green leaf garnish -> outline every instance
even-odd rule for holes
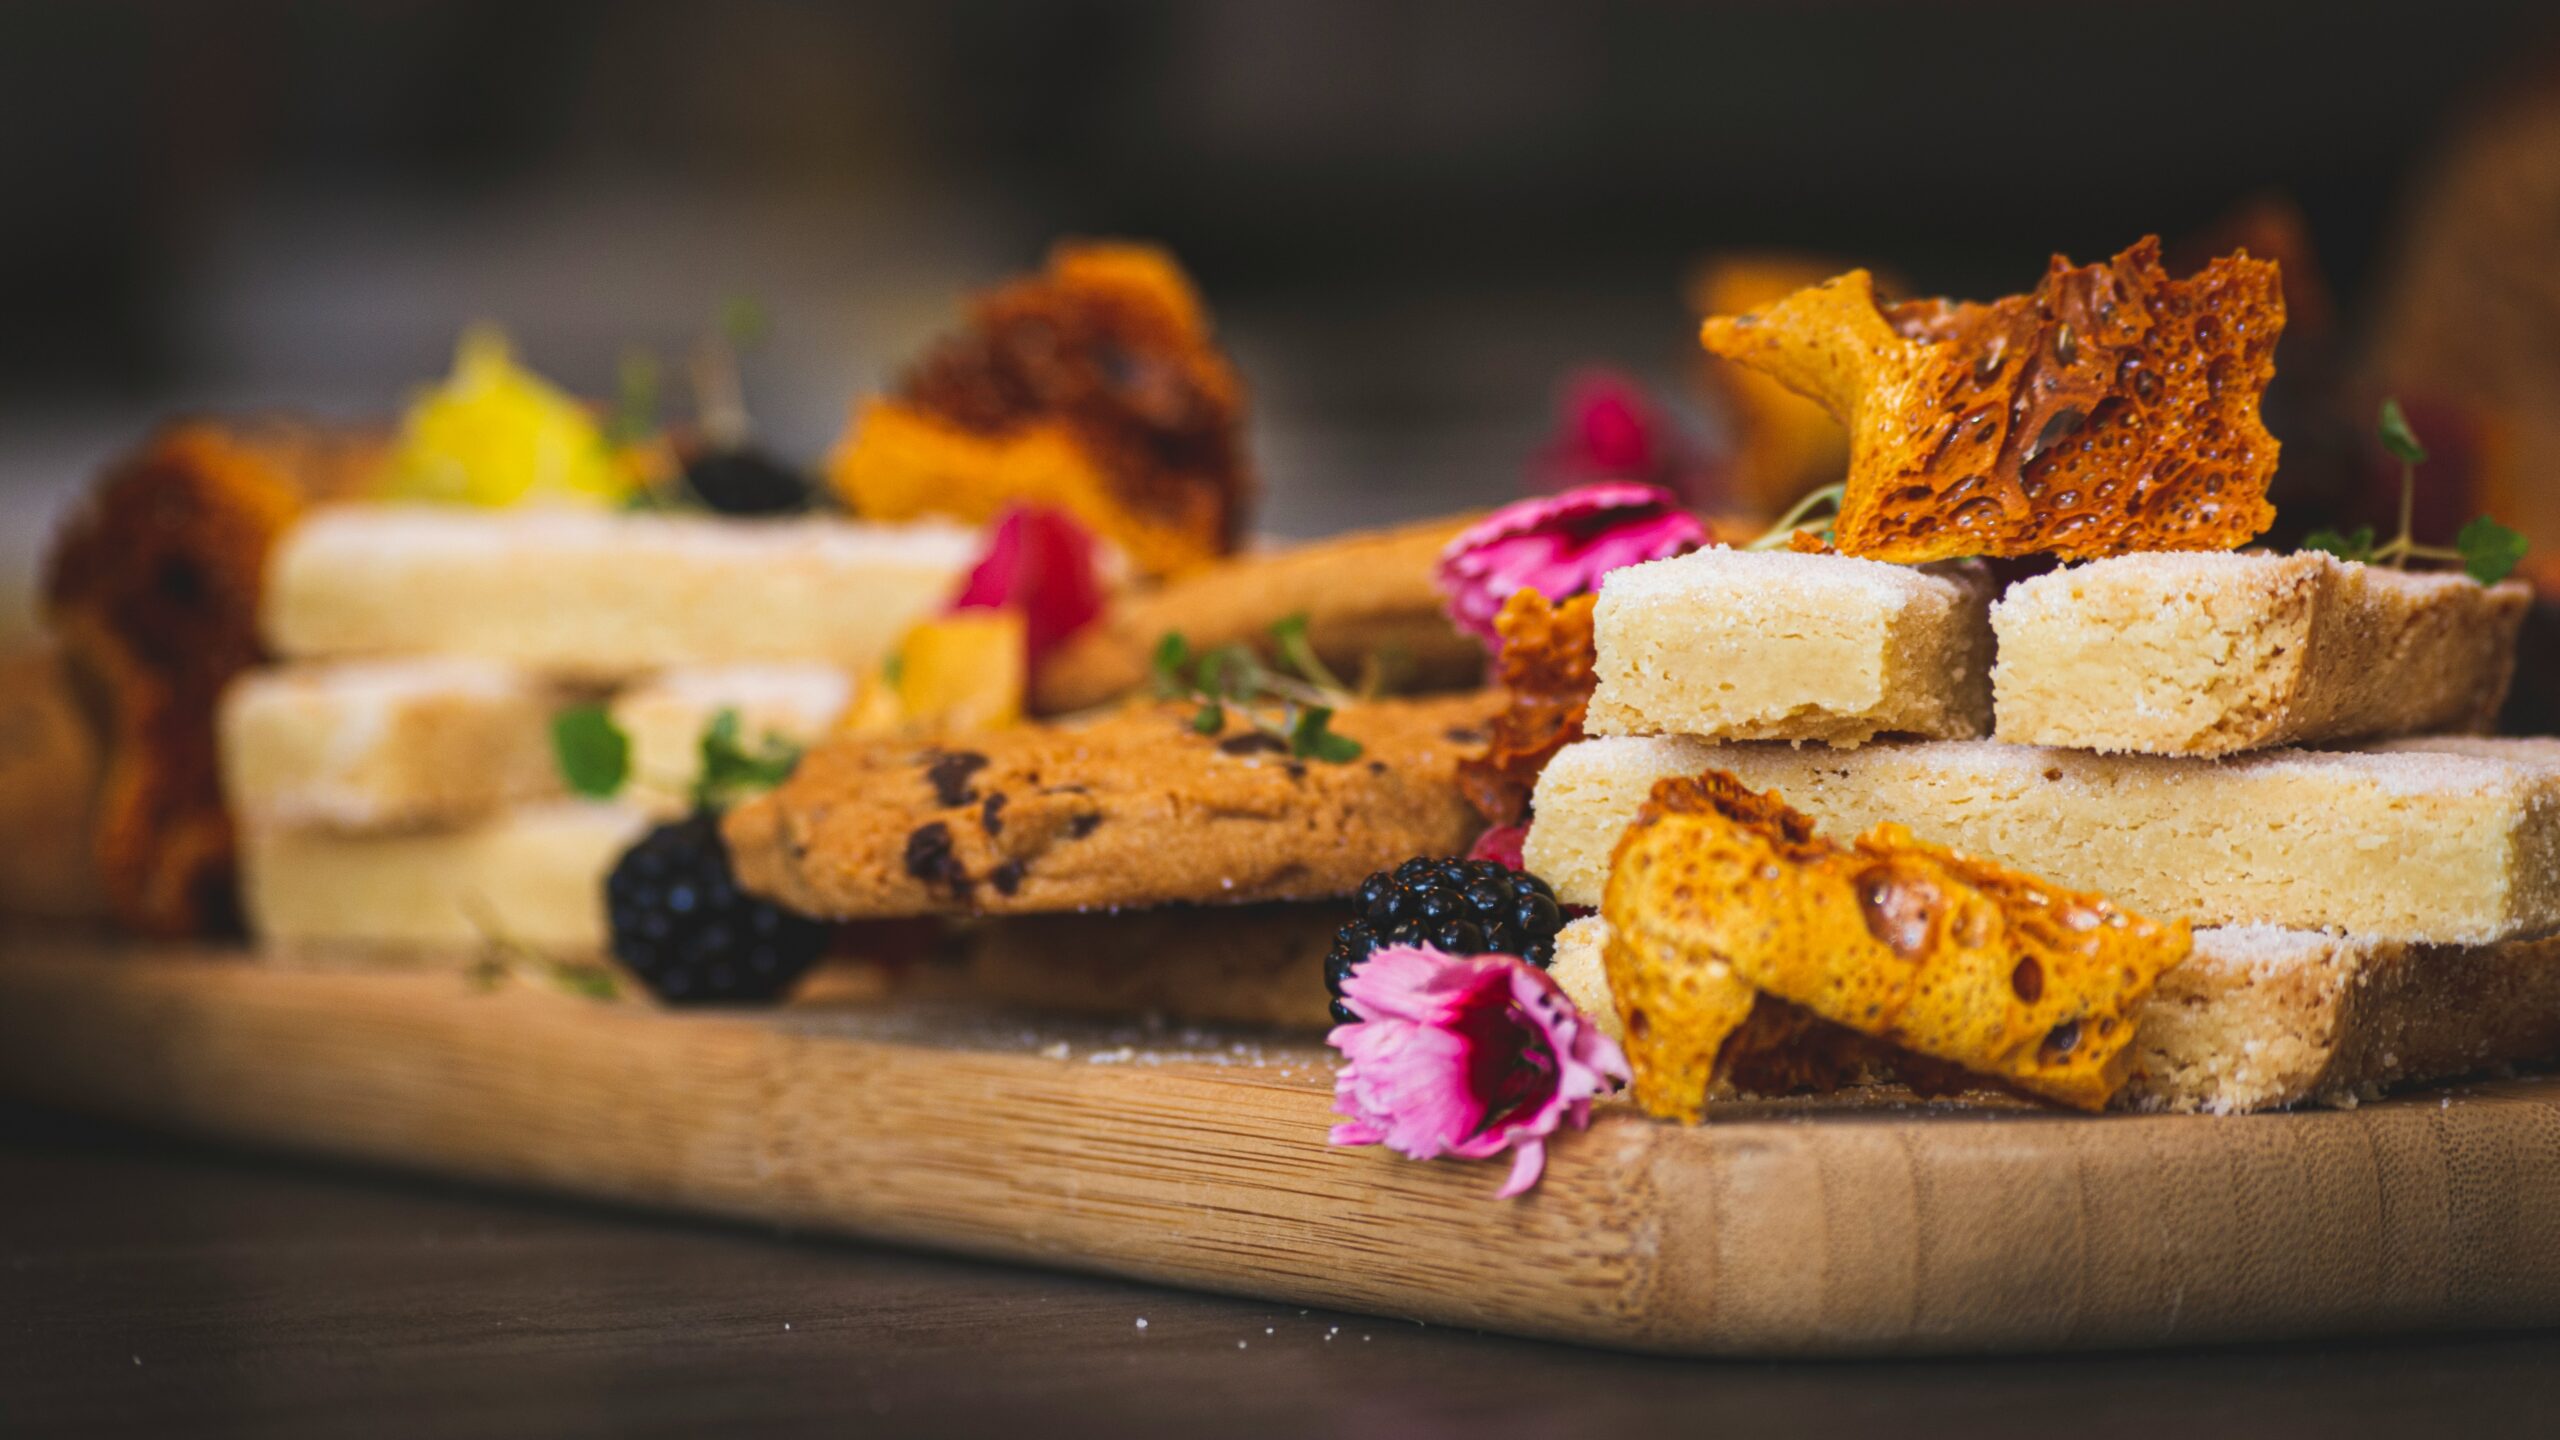
[[[2455,547],[2468,574],[2482,585],[2496,584],[2511,574],[2526,553],[2528,545],[2525,535],[2483,514],[2467,523],[2457,535]]]
[[[2375,537],[2372,526],[2365,526],[2348,535],[2332,529],[2314,530],[2301,543],[2302,550],[2327,552],[2343,560],[2361,562],[2373,558]]]
[[[1356,740],[1329,730],[1330,722],[1334,712],[1330,707],[1310,706],[1299,711],[1289,729],[1287,737],[1292,755],[1337,764],[1346,763],[1359,757],[1363,749]]]
[[[1159,638],[1151,657],[1151,671],[1156,692],[1160,698],[1177,698],[1193,688],[1188,672],[1192,662],[1191,649],[1185,636],[1179,631],[1167,631]]]
[[[1195,701],[1199,707],[1186,722],[1193,732],[1207,737],[1222,733],[1231,717],[1243,720],[1252,730],[1286,746],[1291,755],[1341,764],[1362,754],[1359,743],[1329,730],[1335,707],[1356,699],[1314,652],[1307,636],[1307,616],[1289,616],[1268,627],[1269,641],[1288,671],[1274,671],[1251,645],[1230,642],[1196,655],[1183,633],[1168,631],[1160,637],[1149,657],[1155,692],[1163,699]]]
[[[1324,690],[1341,692],[1349,689],[1316,653],[1309,638],[1309,616],[1304,612],[1298,612],[1273,623],[1268,629],[1276,654],[1310,684]]]
[[[801,758],[801,747],[771,733],[765,736],[758,750],[750,752],[740,740],[741,722],[737,710],[724,708],[713,717],[700,740],[700,771],[694,791],[697,807],[718,810],[747,795],[771,789],[786,780]]]
[[[2301,542],[2305,551],[2326,551],[2344,560],[2386,564],[2403,569],[2413,560],[2459,563],[2470,577],[2482,585],[2494,584],[2511,574],[2529,548],[2524,535],[2484,514],[2470,521],[2458,533],[2453,547],[2419,544],[2414,534],[2416,467],[2429,456],[2395,398],[2385,398],[2380,407],[2376,433],[2385,449],[2401,463],[2401,487],[2398,530],[2392,538],[2377,545],[2373,528],[2367,525],[2346,536],[2328,529],[2314,531]]]
[[[1201,657],[1197,668],[1198,688],[1209,694],[1242,700],[1254,697],[1266,689],[1269,676],[1259,657],[1250,647],[1240,643],[1231,643],[1217,647]]]
[[[2387,398],[2381,402],[2378,421],[2379,438],[2387,451],[2406,465],[2415,465],[2428,460],[2428,452],[2409,425],[2406,416],[2396,398]]]
[[[564,781],[573,793],[588,798],[609,798],[618,792],[629,777],[630,740],[601,704],[586,704],[565,709],[554,716],[550,730],[555,761]]]

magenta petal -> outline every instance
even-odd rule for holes
[[[953,610],[1013,608],[1023,614],[1030,660],[1035,666],[1048,652],[1101,615],[1105,601],[1094,536],[1064,510],[1019,504],[1007,509],[989,530],[984,549],[949,608]]]
[[[1531,1139],[1520,1144],[1511,1169],[1503,1185],[1496,1193],[1496,1198],[1513,1198],[1533,1188],[1542,1175],[1545,1158],[1545,1147],[1542,1139]]]
[[[1709,542],[1708,530],[1696,516],[1679,508],[1675,495],[1658,487],[1628,482],[1605,482],[1505,506],[1455,538],[1443,552],[1436,578],[1455,622],[1491,645],[1499,642],[1492,622],[1509,596],[1522,588],[1535,589],[1555,603],[1596,589],[1608,570],[1693,550]]]
[[[1561,1125],[1586,1126],[1590,1100],[1627,1078],[1624,1055],[1581,1014],[1546,973],[1511,955],[1453,956],[1425,947],[1391,946],[1380,949],[1344,979],[1344,1000],[1362,1019],[1335,1028],[1327,1038],[1345,1057],[1336,1077],[1336,1109],[1346,1119],[1332,1131],[1332,1144],[1385,1144],[1413,1158],[1491,1158],[1510,1148],[1518,1151],[1504,1195],[1518,1194],[1542,1174],[1545,1138]]]
[[[1525,870],[1523,853],[1527,828],[1525,824],[1489,827],[1474,842],[1466,857],[1471,860],[1493,860],[1514,871]]]
[[[1705,503],[1715,488],[1716,472],[1699,435],[1681,422],[1675,408],[1660,403],[1642,382],[1619,371],[1592,368],[1573,377],[1563,390],[1554,437],[1535,456],[1530,475],[1532,489],[1550,494],[1601,481],[1634,481],[1666,487],[1692,507]]]

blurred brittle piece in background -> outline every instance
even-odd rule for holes
[[[1243,440],[1244,384],[1211,334],[1205,307],[1172,257],[1149,246],[1066,242],[1054,247],[1045,270],[991,289],[971,302],[964,327],[935,344],[907,372],[895,394],[864,400],[826,467],[836,493],[860,516],[888,521],[940,514],[980,523],[1021,502],[1058,506],[1122,548],[1142,574],[1166,576],[1234,552],[1242,538],[1256,488]]]
[[[277,539],[309,503],[368,491],[377,484],[385,451],[380,433],[260,417],[182,420],[163,427],[137,450],[111,465],[56,537],[47,561],[43,609],[75,693],[104,756],[89,854],[110,909],[119,921],[143,934],[181,936],[231,929],[237,924],[233,828],[219,788],[214,727],[215,705],[229,680],[263,659],[259,609],[267,561]]]

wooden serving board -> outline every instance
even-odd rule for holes
[[[2560,1323],[2560,1082],[2511,1079],[2349,1110],[2233,1119],[2081,1116],[1940,1106],[1756,1107],[1692,1129],[1656,1124],[1616,1105],[1554,1147],[1543,1185],[1523,1201],[1493,1199],[1503,1168],[1327,1148],[1331,1066],[1323,1050],[1249,1038],[1076,1029],[905,1006],[672,1015],[635,1002],[587,1001],[523,979],[488,991],[451,972],[282,971],[233,952],[142,949],[75,936],[0,934],[0,1088],[28,1098],[179,1130],[480,1180],[1218,1290],[1631,1349],[1697,1354],[1836,1355],[2078,1348]]]

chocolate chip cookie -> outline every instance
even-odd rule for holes
[[[1218,734],[1197,733],[1189,706],[1148,704],[1075,725],[1022,727],[939,748],[903,741],[846,738],[811,751],[786,785],[733,811],[724,828],[744,887],[804,913],[840,918],[1033,913],[1190,903],[1240,903],[1345,896],[1369,874],[1412,857],[1461,853],[1481,825],[1456,785],[1457,760],[1482,744],[1482,726],[1500,700],[1487,692],[1465,696],[1371,702],[1342,710],[1332,728],[1360,742],[1360,756],[1339,764],[1292,756],[1283,742],[1231,720]]]

